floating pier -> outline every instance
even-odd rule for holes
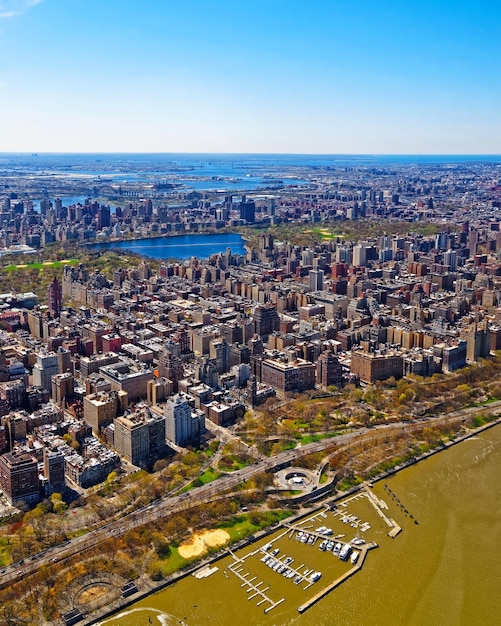
[[[361,569],[368,551],[379,546],[374,541],[362,547],[360,551],[360,556],[356,565],[347,572],[324,588],[307,601],[297,608],[299,613],[303,613],[337,587]]]
[[[282,598],[277,601],[272,600],[265,592],[268,591],[269,587],[263,589],[259,588],[266,584],[262,581],[257,581],[257,575],[248,580],[250,573],[248,572],[243,572],[242,560],[238,560],[227,568],[242,581],[241,586],[243,588],[250,594],[246,600],[250,600],[259,597],[260,599],[257,606],[267,602],[270,605],[263,611],[267,613],[283,602],[286,598]]]
[[[369,500],[374,507],[379,516],[381,517],[390,528],[389,532],[387,533],[390,537],[394,538],[402,529],[393,519],[388,517],[383,513],[380,501],[374,493],[366,486],[364,486],[364,490]]]

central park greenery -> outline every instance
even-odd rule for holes
[[[45,302],[48,285],[55,276],[60,278],[65,264],[84,263],[89,270],[100,270],[111,278],[115,269],[137,264],[142,257],[122,250],[108,250],[104,252],[92,249],[74,240],[47,245],[33,254],[12,254],[3,256],[0,271],[0,293],[32,291],[38,295],[41,302]],[[297,245],[316,245],[330,240],[349,241],[396,234],[402,235],[409,234],[433,235],[444,226],[426,222],[411,223],[378,219],[364,221],[340,220],[329,223],[315,224],[304,224],[293,222],[286,222],[278,226],[268,227],[244,227],[239,229],[250,246],[257,247],[259,237],[264,234],[272,234],[276,241],[282,241]],[[150,263],[154,268],[159,266],[158,260],[150,259]]]

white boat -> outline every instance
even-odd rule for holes
[[[351,546],[348,544],[344,544],[341,549],[339,553],[339,559],[345,561],[348,559],[352,550]]]
[[[356,564],[357,561],[360,553],[357,551],[353,551],[350,558],[352,564]]]
[[[314,572],[310,577],[310,581],[312,582],[315,582],[319,580],[322,574],[320,573],[322,572],[316,571],[318,572]]]
[[[338,556],[342,547],[342,544],[338,542],[334,547],[333,550],[333,554],[337,556]]]

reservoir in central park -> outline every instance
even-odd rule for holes
[[[329,509],[321,508],[281,526],[270,535],[200,569],[188,576],[99,622],[100,626],[139,626],[148,624],[198,626],[241,624],[259,626],[295,625],[300,626],[487,626],[499,623],[501,564],[500,554],[501,522],[501,426],[497,425],[341,500]],[[335,581],[343,581],[313,605],[307,606],[315,596]],[[346,560],[339,559],[339,547],[351,541],[352,549]],[[322,533],[334,544],[330,546],[322,542]],[[392,534],[391,522],[402,531]]]
[[[239,233],[217,233],[215,234],[187,234],[171,236],[164,236],[145,239],[139,239],[93,244],[88,248],[101,250],[112,249],[118,249],[131,252],[152,258],[166,260],[172,259],[185,260],[195,256],[200,259],[205,259],[215,254],[224,254],[227,249],[231,249],[232,254],[244,255],[246,251],[244,247],[245,241]]]

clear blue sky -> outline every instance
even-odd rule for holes
[[[0,151],[255,152],[288,153],[501,153],[501,0],[254,0],[0,0]]]

